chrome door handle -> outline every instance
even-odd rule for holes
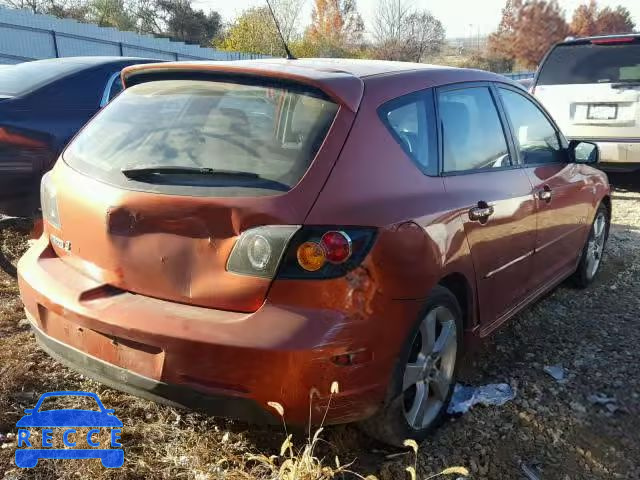
[[[478,221],[482,222],[487,220],[494,212],[494,206],[479,206],[469,209],[469,216],[470,220],[474,221]]]
[[[539,191],[538,194],[539,199],[544,201],[548,203],[551,201],[552,197],[552,190],[547,186],[545,186],[544,189]]]

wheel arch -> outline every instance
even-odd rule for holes
[[[606,238],[610,237],[609,236],[610,228],[612,220],[612,202],[610,194],[606,193],[601,199],[594,209],[593,214],[591,221],[592,223],[594,220],[600,205],[602,205],[606,208],[608,216],[608,222],[606,228]]]
[[[612,213],[612,207],[611,198],[609,194],[605,194],[601,200],[601,203],[607,208],[609,216],[609,219],[611,219]]]
[[[438,284],[450,290],[457,299],[462,311],[463,319],[463,330],[473,329],[475,317],[475,298],[471,282],[467,278],[463,273],[457,272],[452,272],[441,278]]]

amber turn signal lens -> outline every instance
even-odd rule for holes
[[[297,259],[300,266],[307,271],[316,271],[323,267],[326,261],[324,249],[316,242],[307,241],[300,245],[297,250]]]

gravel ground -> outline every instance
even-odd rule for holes
[[[421,446],[417,461],[419,479],[451,465],[468,466],[473,479],[523,479],[522,463],[538,474],[540,479],[640,479],[640,355],[639,307],[640,303],[640,185],[620,185],[615,194],[613,223],[602,270],[595,284],[584,292],[562,286],[518,316],[476,352],[469,355],[461,380],[474,385],[501,382],[511,383],[517,393],[516,399],[500,407],[476,407],[461,417],[451,419]],[[62,367],[37,350],[22,315],[15,282],[0,275],[0,478],[76,478],[80,476],[119,478],[254,478],[262,475],[247,458],[249,453],[277,454],[283,438],[281,430],[256,428],[161,406],[107,389]],[[48,461],[30,471],[18,470],[13,465],[15,423],[24,408],[28,408],[42,391],[84,389],[98,392],[108,408],[114,408],[124,424],[125,467],[118,471],[106,471],[95,460],[83,463]],[[331,460],[337,454],[343,463],[355,459],[352,469],[365,475],[371,473],[384,480],[408,478],[405,467],[413,462],[411,455],[400,455],[366,438],[352,425],[325,429],[323,436],[328,442],[320,451]],[[567,380],[558,382],[543,370],[545,366],[563,366]]]
[[[501,407],[477,408],[460,418],[452,421],[421,447],[420,463],[426,472],[433,472],[445,463],[468,465],[477,478],[498,479],[524,478],[519,467],[520,462],[538,468],[542,479],[640,479],[640,378],[637,367],[640,362],[640,197],[639,185],[622,185],[614,195],[612,228],[602,269],[595,284],[585,291],[562,286],[515,318],[472,357],[472,366],[462,379],[473,384],[507,382],[518,390],[514,401]],[[559,365],[566,369],[567,381],[561,384],[543,371],[544,367]],[[594,403],[594,395],[614,399],[608,404]]]

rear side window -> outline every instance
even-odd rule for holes
[[[100,103],[100,107],[104,107],[108,103],[123,90],[123,85],[120,76],[120,71],[112,73],[106,83],[105,87]]]
[[[600,45],[589,43],[560,45],[553,49],[541,67],[536,85],[588,84],[630,82],[640,82],[640,42],[635,43],[607,44]]]
[[[110,101],[116,96],[123,90],[123,87],[121,79],[119,74],[117,74],[111,86],[108,97],[108,101]]]
[[[74,168],[100,179],[141,190],[149,190],[183,194],[232,196],[250,194],[263,195],[287,191],[297,183],[308,169],[327,133],[339,108],[320,92],[295,85],[283,86],[232,83],[202,80],[159,80],[132,86],[121,93],[92,121],[85,127],[64,153],[64,160]],[[138,169],[161,169],[165,167],[169,169],[135,178],[132,183],[122,172]]]
[[[445,173],[462,172],[466,171],[508,167],[511,163],[506,140],[502,126],[492,95],[487,87],[472,87],[441,92],[438,97],[438,109],[441,123],[443,146],[443,169]]]
[[[566,161],[564,150],[562,149],[556,129],[536,105],[522,95],[511,90],[499,88],[503,101],[504,107],[512,124],[517,143],[521,161],[526,165],[553,163],[558,163]]]
[[[413,94],[398,98],[382,106],[379,111],[380,117],[394,138],[398,142],[405,152],[426,175],[437,175],[437,149],[433,105],[433,93],[431,89],[417,94]]]

